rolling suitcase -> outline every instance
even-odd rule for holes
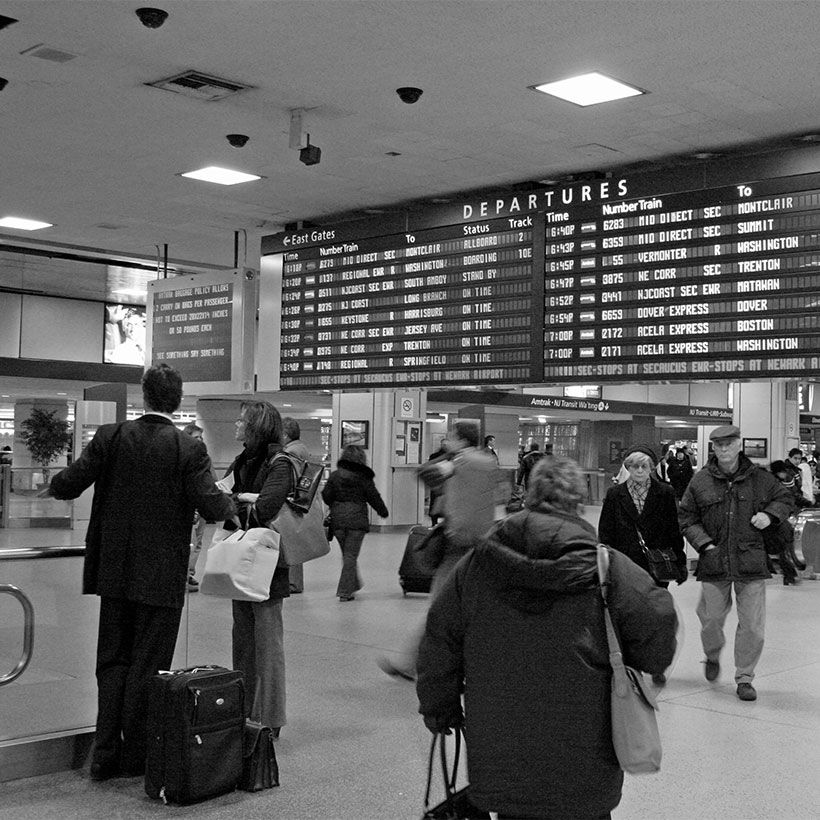
[[[429,593],[435,569],[430,568],[421,558],[417,551],[418,546],[429,536],[432,530],[424,526],[413,526],[410,531],[399,570],[399,581],[405,595],[409,592]]]
[[[148,717],[148,745],[146,763],[145,790],[150,797],[181,804],[192,803],[234,790],[241,780],[243,765],[243,738],[245,727],[244,702],[244,682],[242,673],[217,666],[204,666],[158,674],[152,680]]]
[[[795,529],[794,550],[799,563],[803,564],[809,577],[815,578],[820,571],[820,510],[814,509],[804,509],[798,514]]]

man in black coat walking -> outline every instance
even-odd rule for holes
[[[133,421],[101,426],[78,460],[53,478],[48,492],[58,499],[74,499],[94,483],[95,487],[87,536],[83,578],[83,593],[101,597],[97,654],[98,711],[91,777],[101,781],[117,775],[137,776],[145,773],[147,696],[150,677],[171,666],[185,596],[191,527],[195,509],[210,521],[234,516],[234,503],[216,487],[204,443],[177,430],[172,419],[182,400],[182,381],[178,372],[164,363],[148,369],[142,379],[145,415]]]

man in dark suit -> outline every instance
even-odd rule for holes
[[[87,535],[82,592],[101,597],[97,654],[98,711],[91,777],[103,781],[119,774],[134,776],[144,773],[146,749],[146,715],[150,679],[161,669],[170,669],[185,597],[191,526],[195,510],[209,520],[231,518],[235,512],[233,501],[216,487],[204,443],[177,430],[172,419],[182,400],[182,381],[178,372],[165,363],[148,368],[142,379],[145,415],[133,421],[101,426],[78,460],[51,480],[50,494],[59,499],[74,499],[92,484],[96,485]]]

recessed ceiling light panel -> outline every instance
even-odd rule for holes
[[[0,227],[12,228],[30,231],[37,230],[53,226],[53,223],[51,223],[10,216],[0,218]]]
[[[585,74],[559,81],[532,86],[534,90],[563,99],[583,107],[644,94],[647,92],[597,72]]]
[[[181,176],[193,179],[210,182],[223,185],[232,185],[255,180],[263,178],[258,175],[249,174],[215,166],[209,166],[201,169],[180,174]]]

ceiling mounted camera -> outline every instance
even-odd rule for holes
[[[230,134],[226,136],[226,138],[230,145],[236,148],[241,148],[245,146],[249,140],[249,136],[242,134]]]
[[[395,90],[402,102],[408,104],[413,104],[417,102],[423,94],[423,90],[415,87],[402,87]]]
[[[144,7],[136,10],[136,14],[142,24],[146,27],[154,29],[160,28],[168,18],[168,13],[160,9],[148,7]]]

